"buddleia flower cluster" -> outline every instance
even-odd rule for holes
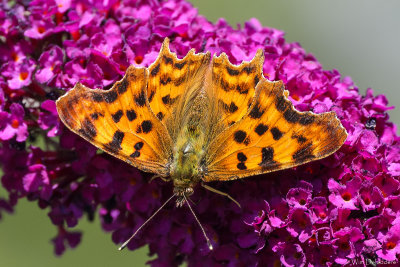
[[[328,158],[287,170],[225,183],[214,183],[213,187],[228,193],[242,205],[241,210],[229,199],[196,187],[193,207],[213,243],[214,251],[209,251],[201,230],[187,208],[177,208],[171,203],[128,244],[131,250],[147,245],[155,259],[148,262],[153,266],[177,266],[185,261],[190,266],[270,266],[281,263],[285,266],[328,266],[350,264],[354,262],[398,262],[400,255],[400,140],[396,133],[396,126],[389,121],[387,100],[384,95],[375,96],[370,89],[362,96],[351,79],[334,70],[324,70],[319,62],[298,44],[285,42],[283,31],[263,26],[254,18],[235,29],[222,19],[213,24],[199,14],[192,5],[182,0],[156,1],[112,0],[108,1],[48,0],[20,1],[1,1],[0,21],[0,161],[3,173],[0,181],[9,194],[0,198],[0,214],[11,213],[21,197],[38,203],[40,208],[48,210],[48,217],[58,230],[53,240],[56,255],[61,255],[68,247],[75,248],[84,236],[73,229],[81,219],[98,217],[104,230],[111,233],[112,241],[121,245],[172,193],[172,185],[156,179],[150,182],[151,174],[146,174],[107,154],[103,153],[60,124],[54,101],[80,81],[87,86],[107,89],[122,76],[129,65],[148,66],[155,60],[165,36],[171,40],[171,50],[181,58],[193,47],[198,52],[209,51],[213,54],[227,53],[231,62],[236,64],[251,59],[260,47],[265,52],[264,76],[271,81],[282,80],[290,93],[289,97],[298,110],[319,113],[334,110],[349,134],[343,147]]]

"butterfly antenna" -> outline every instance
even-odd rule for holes
[[[189,208],[197,222],[200,227],[207,242],[207,243],[209,250],[213,250],[213,247],[211,243],[209,238],[208,238],[204,229],[197,217],[187,199],[185,194],[183,194],[185,200]]]
[[[162,210],[165,205],[173,198],[177,195],[173,194],[169,199],[165,201],[163,205],[149,217],[137,230],[133,233],[131,237],[122,244],[118,249],[120,251],[124,249],[127,245],[136,235],[148,222],[152,220],[155,215],[161,210]]]

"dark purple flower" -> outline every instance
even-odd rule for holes
[[[33,192],[40,191],[40,197],[45,200],[49,200],[50,196],[51,198],[52,189],[50,184],[50,180],[45,166],[41,164],[35,164],[28,167],[29,171],[22,179],[24,189],[28,192]]]
[[[57,255],[61,255],[65,251],[66,247],[67,246],[71,248],[75,248],[80,242],[82,233],[76,232],[69,232],[64,229],[65,228],[59,227],[58,235],[54,238],[53,237],[52,241],[54,245],[55,254]]]
[[[282,252],[278,252],[279,255],[280,253],[280,259],[282,264],[287,267],[298,266],[300,267],[305,266],[306,261],[306,257],[303,251],[301,246],[297,244],[292,244],[288,243],[282,248]]]
[[[41,107],[45,112],[40,112],[38,122],[39,126],[44,130],[48,130],[47,136],[49,137],[53,137],[57,135],[58,135],[59,126],[60,122],[58,118],[58,114],[56,108],[55,102],[51,100],[44,100],[46,101],[42,102]]]

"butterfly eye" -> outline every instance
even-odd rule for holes
[[[187,154],[193,151],[193,148],[191,144],[189,143],[187,144],[186,144],[183,150],[183,154]]]
[[[185,188],[185,193],[186,195],[190,195],[193,194],[193,189],[189,187],[187,188]]]

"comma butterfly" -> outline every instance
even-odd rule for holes
[[[169,201],[175,196],[177,206],[181,206],[186,202],[192,212],[187,197],[193,193],[193,188],[199,183],[209,190],[230,196],[208,186],[204,182],[233,180],[253,175],[281,170],[326,157],[338,150],[345,141],[347,134],[334,112],[315,114],[311,112],[298,112],[287,98],[289,92],[284,89],[283,81],[268,81],[263,75],[264,54],[261,48],[250,62],[244,62],[237,66],[230,63],[225,53],[211,58],[210,52],[196,54],[193,48],[182,60],[169,50],[169,39],[164,39],[158,58],[149,68],[130,66],[122,80],[116,82],[110,90],[90,89],[79,83],[57,101],[57,110],[62,121],[71,130],[97,147],[143,171],[155,173],[157,177],[172,181],[174,186],[174,193],[150,219]],[[126,246],[136,233],[122,245],[120,249]],[[211,250],[212,247],[200,224]]]

